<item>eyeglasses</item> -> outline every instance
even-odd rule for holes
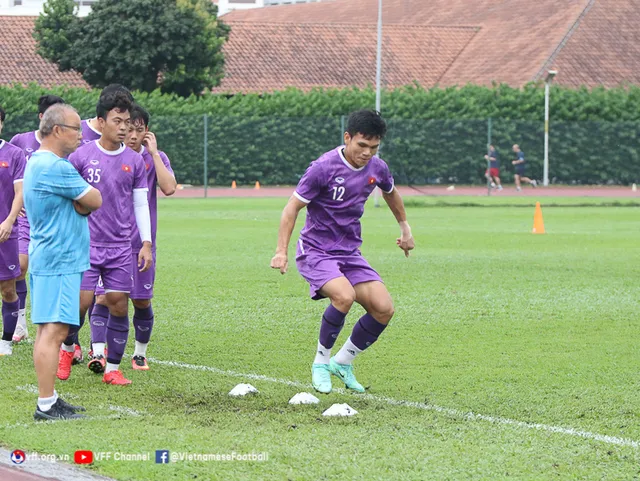
[[[55,124],[55,125],[72,129],[78,132],[78,133],[82,133],[82,127],[80,126],[75,126],[64,124]]]

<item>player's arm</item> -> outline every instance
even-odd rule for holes
[[[152,266],[152,246],[151,227],[150,214],[147,194],[149,189],[143,188],[135,188],[133,192],[134,211],[136,223],[141,237],[142,245],[138,258],[138,265],[140,268],[140,272],[145,272]]]
[[[154,133],[148,131],[143,141],[144,144],[147,148],[153,159],[156,172],[158,185],[165,196],[170,196],[175,193],[177,186],[177,182],[172,172],[168,169],[159,153],[157,146],[157,141]]]
[[[383,197],[399,224],[401,231],[401,237],[397,239],[396,243],[405,253],[406,258],[409,256],[409,251],[415,248],[415,243],[411,233],[411,229],[407,221],[405,208],[402,198],[397,189],[394,186],[390,193],[383,192]]]
[[[10,213],[7,217],[0,225],[0,242],[4,242],[9,239],[13,229],[13,226],[23,206],[23,183],[22,179],[14,181],[14,197]]]
[[[292,233],[299,213],[307,204],[294,195],[292,195],[284,209],[281,216],[276,252],[271,261],[271,268],[279,269],[282,274],[286,273],[288,266],[288,248]]]
[[[102,197],[100,191],[92,186],[88,186],[82,194],[73,199],[75,210],[82,215],[88,215],[102,206]]]

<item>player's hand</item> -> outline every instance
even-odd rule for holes
[[[151,244],[148,242],[144,242],[138,256],[138,266],[140,272],[145,272],[151,268],[153,263],[153,258],[151,248]]]
[[[144,138],[142,142],[147,148],[150,154],[154,155],[158,152],[157,143],[157,142],[155,134],[150,131],[146,133]]]
[[[26,211],[24,207],[20,210],[19,215],[19,217],[26,217]]]
[[[73,204],[74,208],[78,214],[84,216],[88,216],[91,212],[90,210],[81,205],[78,201],[74,200],[73,199]]]
[[[401,237],[396,240],[397,245],[404,251],[406,257],[409,257],[410,253],[415,247],[415,242],[410,230],[407,232],[403,231],[401,234]]]
[[[0,243],[4,242],[9,239],[13,229],[13,222],[10,222],[9,219],[5,219],[1,224],[0,222]]]
[[[272,259],[270,264],[271,268],[280,270],[281,274],[286,274],[288,267],[288,258],[286,254],[276,253]]]
[[[516,163],[515,159],[513,162],[512,160],[512,165],[515,165]]]

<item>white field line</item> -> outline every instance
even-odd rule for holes
[[[395,399],[388,397],[369,394],[360,394],[359,398],[395,406],[407,407],[416,409],[432,411],[451,417],[465,419],[473,421],[483,421],[495,424],[512,426],[520,428],[567,435],[610,444],[636,448],[640,448],[640,441],[595,433],[576,429],[537,423],[525,422],[497,416],[493,416],[463,411],[425,403]],[[280,384],[303,389],[313,388],[310,384],[270,377],[258,374],[244,373],[212,367],[149,358],[150,362],[160,365],[185,369],[204,371],[226,376]],[[345,389],[333,389],[337,392],[345,393]]]

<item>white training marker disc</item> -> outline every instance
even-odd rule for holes
[[[228,394],[235,397],[244,396],[248,394],[257,393],[259,392],[255,387],[249,384],[239,384],[233,388]]]
[[[359,413],[355,409],[351,408],[348,404],[344,403],[345,404],[333,404],[330,408],[323,412],[323,416],[352,416]]]
[[[307,392],[298,393],[290,399],[289,404],[297,405],[304,404],[319,404],[319,399],[312,394]]]

